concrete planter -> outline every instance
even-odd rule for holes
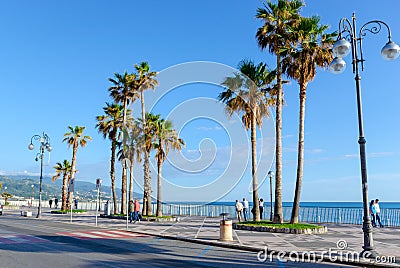
[[[328,229],[326,226],[325,226],[318,228],[295,229],[287,228],[281,228],[262,226],[248,226],[241,224],[233,223],[232,225],[233,229],[240,230],[244,230],[262,232],[284,233],[291,234],[320,234],[327,233]]]

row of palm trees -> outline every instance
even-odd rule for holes
[[[219,94],[219,99],[226,104],[228,116],[236,112],[241,115],[244,127],[251,132],[253,201],[254,207],[254,220],[259,221],[258,191],[256,143],[257,139],[256,128],[261,127],[263,118],[269,116],[269,106],[275,106],[276,126],[275,170],[276,176],[274,218],[275,223],[283,223],[282,206],[282,108],[284,103],[283,76],[296,81],[299,86],[299,102],[300,106],[299,119],[298,146],[296,185],[291,220],[292,224],[298,222],[298,215],[303,174],[304,158],[304,132],[306,95],[308,83],[315,79],[317,67],[326,67],[332,59],[331,48],[335,33],[325,33],[329,26],[321,25],[318,16],[304,17],[299,13],[304,4],[301,0],[279,0],[275,3],[267,0],[265,5],[257,10],[256,17],[263,25],[256,30],[256,37],[259,48],[276,56],[276,68],[271,71],[265,63],[256,64],[249,60],[240,61],[238,68],[240,72],[231,77],[227,77],[222,84],[225,89]],[[123,165],[122,174],[122,188],[121,213],[126,213],[127,168],[130,170],[129,192],[129,201],[133,196],[133,173],[134,163],[143,161],[144,176],[143,215],[152,215],[150,164],[150,155],[152,150],[156,150],[158,172],[157,189],[157,216],[161,216],[161,176],[162,166],[169,149],[181,149],[184,144],[172,127],[172,123],[156,115],[146,112],[145,107],[144,92],[149,89],[154,89],[158,84],[157,73],[151,70],[147,61],[134,65],[134,73],[114,74],[114,78],[108,79],[112,84],[109,90],[113,103],[107,103],[103,109],[104,114],[96,117],[98,131],[111,141],[110,175],[114,202],[114,213],[117,213],[117,201],[115,189],[115,163],[117,155],[120,160],[128,158],[131,166]],[[72,162],[69,169],[64,172],[69,162],[57,163],[57,173],[66,175],[66,180],[73,179],[75,172],[77,143],[83,147],[90,137],[78,139],[75,134],[78,126],[65,134],[64,141],[73,146]],[[133,119],[128,106],[137,100],[141,100],[141,119]],[[64,201],[64,185],[63,187],[63,203]]]
[[[114,213],[117,214],[117,204],[115,180],[115,167],[116,157],[125,163],[122,168],[122,184],[121,213],[126,213],[126,198],[133,199],[133,177],[134,163],[143,161],[141,156],[143,153],[144,182],[143,205],[142,211],[143,215],[153,215],[152,209],[150,165],[150,155],[153,149],[156,151],[155,156],[157,163],[157,203],[156,216],[162,216],[161,204],[162,200],[162,165],[170,149],[181,150],[184,143],[172,126],[172,122],[161,118],[161,115],[157,115],[145,112],[144,90],[153,89],[159,84],[156,78],[157,73],[150,70],[150,65],[146,62],[134,65],[134,72],[121,74],[115,73],[114,77],[108,80],[113,84],[109,89],[110,95],[114,102],[112,103],[106,103],[106,107],[103,108],[104,114],[96,117],[97,122],[96,127],[100,133],[102,133],[104,138],[108,138],[111,142],[110,177],[114,203]],[[132,118],[132,111],[127,107],[132,103],[140,99],[141,103],[141,118],[136,119]],[[129,197],[127,197],[127,172],[128,168],[130,172],[129,190]]]
[[[276,177],[274,214],[273,223],[283,223],[282,206],[282,109],[284,101],[283,85],[286,81],[282,80],[283,75],[297,82],[299,86],[300,107],[299,118],[297,169],[295,192],[291,218],[291,223],[297,223],[300,204],[300,196],[303,176],[304,156],[304,136],[305,114],[306,94],[308,83],[315,78],[317,67],[327,67],[332,59],[331,49],[336,33],[325,33],[329,26],[320,24],[320,18],[316,16],[308,17],[301,16],[300,12],[305,2],[297,0],[278,0],[277,3],[267,0],[265,5],[257,10],[256,17],[264,24],[257,29],[256,36],[259,48],[263,51],[267,50],[276,56],[276,67],[274,71],[269,70],[263,62],[257,65],[250,61],[242,61],[239,65],[240,72],[254,82],[249,84],[245,79],[227,78],[223,84],[228,89],[220,94],[220,100],[224,101],[230,114],[236,111],[243,114],[243,122],[246,128],[251,129],[252,159],[253,202],[255,210],[254,217],[255,222],[260,220],[258,208],[258,188],[256,160],[256,125],[261,126],[263,116],[268,116],[267,105],[274,105],[276,110],[276,152],[275,163]]]

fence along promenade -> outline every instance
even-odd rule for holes
[[[299,216],[299,222],[322,223],[351,224],[362,225],[363,209],[361,208],[322,207],[300,207]],[[232,219],[236,217],[235,206],[219,205],[201,205],[178,203],[180,204],[169,204],[167,203],[162,205],[162,210],[164,215],[189,216],[201,216],[218,217],[222,213],[229,213]],[[400,227],[400,209],[392,208],[381,208],[380,216],[382,223],[387,227]],[[96,202],[79,201],[77,208],[92,211],[96,210]],[[291,214],[291,207],[283,206],[283,216],[285,221],[289,221]],[[11,206],[26,207],[29,203],[26,201],[9,201]],[[266,202],[262,219],[269,219],[270,215],[270,206]],[[100,206],[101,213],[104,213],[105,202],[102,202]],[[31,207],[38,207],[38,200],[33,200],[33,203]],[[42,202],[42,206],[49,208],[48,202]],[[152,203],[154,212],[156,209],[156,204]],[[61,204],[59,201],[58,207],[59,209]],[[120,211],[120,207],[118,207],[116,211]],[[112,207],[112,202],[108,203]],[[52,206],[54,209],[54,201]],[[111,214],[113,210],[111,207]]]

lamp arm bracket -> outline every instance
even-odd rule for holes
[[[346,40],[351,41],[353,30],[353,28],[350,21],[346,18],[344,16],[339,22],[339,28],[338,39],[339,39],[343,38],[343,34],[346,33],[347,33],[344,37]]]
[[[366,36],[367,32],[369,32],[373,34],[378,34],[381,30],[383,25],[384,26],[385,26],[388,32],[388,37],[389,43],[391,40],[391,34],[390,27],[385,22],[378,20],[374,20],[366,23],[360,28],[359,35],[360,39],[362,39],[362,37]]]

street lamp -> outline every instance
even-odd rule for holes
[[[374,257],[379,254],[374,250],[371,221],[369,217],[368,190],[367,178],[366,155],[365,147],[366,141],[364,136],[362,111],[361,88],[360,82],[361,78],[359,74],[359,65],[361,62],[361,70],[364,71],[364,61],[362,49],[362,42],[367,33],[378,34],[382,28],[386,28],[388,32],[388,41],[381,51],[382,57],[386,60],[394,60],[400,55],[400,47],[395,43],[391,41],[391,32],[389,27],[385,22],[377,20],[369,21],[362,26],[357,37],[356,22],[356,15],[353,13],[352,19],[342,18],[339,23],[339,32],[338,39],[333,46],[332,50],[335,57],[330,65],[331,72],[335,74],[339,74],[343,72],[346,66],[345,62],[342,58],[348,55],[351,48],[352,56],[352,60],[353,72],[355,76],[357,100],[359,136],[358,142],[360,147],[360,154],[362,185],[363,205],[363,224],[364,242],[362,254],[367,257]],[[360,58],[358,55],[358,48],[360,52]]]
[[[272,179],[274,175],[274,172],[269,170],[268,175],[270,179],[270,221],[272,221],[273,217],[273,200],[272,202],[273,198],[272,185]]]
[[[39,154],[38,152],[35,159],[37,162],[40,158],[41,163],[40,168],[40,176],[39,197],[39,201],[37,218],[41,218],[41,208],[42,188],[42,184],[43,164],[43,158],[45,150],[46,149],[49,153],[52,149],[52,148],[50,144],[50,137],[46,134],[43,131],[42,136],[38,135],[36,135],[32,136],[31,141],[28,147],[29,150],[33,150],[35,147],[33,144],[33,140],[39,141],[40,143],[40,147]]]

